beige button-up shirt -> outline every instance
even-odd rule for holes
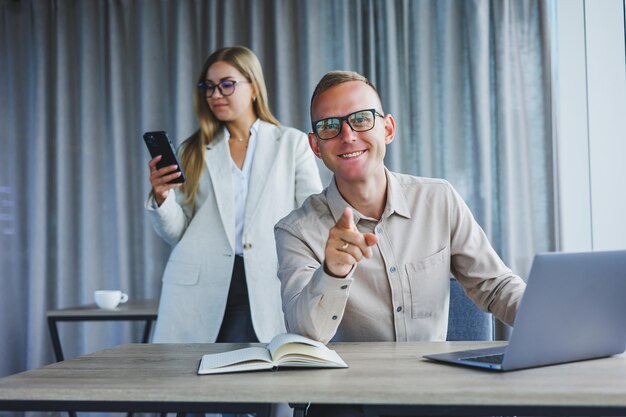
[[[324,250],[330,229],[337,222],[348,203],[343,199],[334,181],[321,193],[308,198],[302,206],[280,221],[275,227],[283,308],[288,330],[326,343],[330,341],[444,341],[447,333],[449,298],[449,277],[454,275],[473,301],[482,309],[491,312],[508,324],[512,324],[526,284],[506,266],[496,253],[465,203],[446,180],[416,177],[386,171],[388,181],[386,206],[380,219],[367,218],[353,208],[355,224],[360,231],[375,233],[380,241],[373,248],[373,256],[358,263],[345,278],[336,278],[325,273],[323,266]]]

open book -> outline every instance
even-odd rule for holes
[[[266,347],[252,347],[219,353],[203,355],[197,374],[212,374],[238,372],[258,370],[275,370],[281,367],[345,368],[349,367],[335,351],[327,348],[324,344],[296,334],[284,333],[274,337]]]

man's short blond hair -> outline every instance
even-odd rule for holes
[[[365,77],[357,72],[351,71],[336,70],[326,73],[318,83],[313,93],[310,104],[310,112],[312,116],[314,102],[322,93],[335,86],[347,82],[358,81],[362,82],[371,87],[378,96],[378,93],[375,86]]]

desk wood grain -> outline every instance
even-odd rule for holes
[[[421,358],[422,354],[492,346],[499,342],[412,342],[408,343],[351,343],[330,345],[349,363],[349,369],[283,369],[276,372],[259,372],[197,376],[196,372],[201,354],[248,346],[229,344],[133,344],[120,346],[0,379],[0,409],[24,410],[65,409],[71,404],[75,410],[108,411],[137,411],[198,410],[203,404],[240,402],[247,403],[307,402],[345,404],[407,405],[424,409],[469,410],[473,407],[494,407],[509,410],[544,410],[551,407],[566,409],[581,408],[588,415],[598,415],[589,410],[602,410],[603,415],[617,414],[626,415],[626,357],[620,355],[609,358],[503,373],[438,364]]]

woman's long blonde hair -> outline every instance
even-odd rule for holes
[[[201,174],[205,162],[204,158],[206,147],[214,138],[222,126],[222,122],[217,119],[211,111],[207,103],[203,89],[195,88],[194,103],[200,127],[195,133],[182,144],[181,153],[181,164],[186,176],[186,180],[180,190],[187,196],[185,200],[188,204],[194,202]],[[221,48],[208,57],[201,70],[196,84],[205,81],[207,72],[210,66],[217,62],[225,62],[236,68],[253,86],[256,92],[256,98],[253,102],[255,114],[262,120],[276,125],[280,124],[269,109],[267,95],[267,91],[260,62],[254,53],[248,48],[241,46]]]

